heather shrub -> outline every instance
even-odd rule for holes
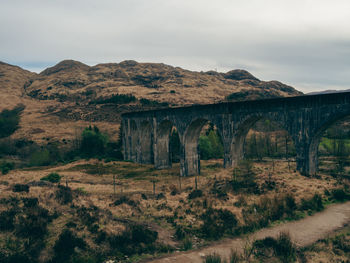
[[[83,249],[87,248],[86,247],[86,243],[83,239],[76,236],[71,230],[67,229],[66,229],[64,230],[63,230],[55,244],[53,248],[54,254],[54,256],[52,260],[53,263],[64,262],[70,262],[70,260],[74,253],[76,248]]]
[[[57,191],[56,189],[55,197],[58,202],[62,204],[67,204],[71,202],[72,202],[73,198],[72,190],[68,187],[60,185],[59,184]]]
[[[205,257],[204,261],[202,262],[205,263],[219,263],[226,262],[222,260],[220,255],[216,253],[212,253],[214,254],[211,254]]]
[[[217,209],[209,208],[206,212],[201,215],[201,219],[203,220],[203,225],[199,228],[204,237],[210,239],[218,239],[222,237],[225,233],[230,234],[234,233],[234,230],[237,225],[237,220],[235,215],[229,211],[224,209]]]
[[[53,172],[49,174],[48,175],[41,178],[40,180],[52,182],[50,183],[56,183],[60,182],[60,181],[62,177],[63,176],[61,176],[57,173]]]
[[[29,191],[29,187],[30,189],[29,185],[25,184],[15,184],[12,189],[14,193],[15,192],[24,192],[28,193]]]
[[[199,190],[194,190],[191,192],[190,193],[188,196],[188,199],[194,199],[202,196],[203,194],[202,190],[197,189]]]

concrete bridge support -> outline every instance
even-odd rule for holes
[[[154,162],[155,166],[157,169],[161,169],[170,168],[172,164],[171,162],[170,153],[170,139],[172,128],[173,126],[171,122],[167,120],[164,121],[158,124],[155,121],[154,126]]]

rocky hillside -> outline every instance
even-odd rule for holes
[[[84,127],[92,122],[99,124],[112,134],[116,134],[121,112],[159,107],[214,103],[226,100],[241,100],[302,95],[302,93],[289,86],[276,81],[261,81],[245,70],[233,70],[226,73],[221,73],[213,71],[205,72],[195,72],[163,64],[153,63],[139,63],[135,61],[124,61],[120,63],[110,63],[91,66],[72,60],[65,60],[52,67],[46,69],[39,74],[33,73],[5,63],[0,63],[0,92],[2,99],[0,103],[0,109],[10,108],[22,102],[26,107],[22,118],[21,127],[14,136],[30,138],[36,140],[66,139],[72,137],[78,128]],[[119,98],[119,94],[129,94],[129,99]]]
[[[120,63],[101,64],[91,67],[76,61],[66,60],[54,66],[45,70],[32,80],[26,88],[26,93],[30,96],[41,100],[56,99],[63,101],[74,101],[87,102],[98,97],[107,97],[116,93],[131,94],[139,98],[144,98],[161,102],[167,102],[173,105],[204,104],[218,102],[224,100],[229,94],[248,90],[252,92],[244,99],[253,99],[258,94],[265,94],[264,97],[293,96],[301,94],[293,88],[276,81],[265,82],[258,79],[245,70],[235,70],[224,73],[212,72],[194,72],[163,64],[149,63],[138,63],[134,61],[124,61]]]

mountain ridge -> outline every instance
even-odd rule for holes
[[[101,126],[109,133],[116,137],[121,113],[130,111],[159,108],[164,106],[175,107],[196,104],[210,104],[230,100],[230,101],[260,99],[278,97],[297,96],[303,94],[292,87],[277,81],[262,81],[247,71],[242,69],[231,70],[225,73],[213,71],[200,72],[192,71],[160,63],[140,63],[133,60],[127,60],[117,63],[102,63],[90,66],[76,60],[64,60],[38,73],[34,73],[16,66],[0,62],[0,93],[3,98],[0,102],[0,109],[11,108],[20,103],[26,106],[21,118],[20,129],[12,136],[29,138],[36,141],[59,140],[72,138],[77,133],[75,129],[81,129],[93,123]],[[130,102],[121,103],[111,99],[119,94],[134,97]]]

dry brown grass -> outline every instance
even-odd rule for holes
[[[325,239],[321,240],[314,244],[306,248],[305,247],[304,255],[307,262],[348,262],[349,258],[350,234],[350,225],[344,228],[331,234]],[[341,237],[343,244],[346,244],[347,248],[340,249],[332,243],[338,238]]]
[[[187,198],[189,193],[195,186],[195,177],[181,178],[181,190],[179,194],[171,195],[171,190],[174,186],[180,191],[180,186],[178,174],[180,166],[176,163],[172,169],[164,170],[154,170],[151,165],[142,165],[126,162],[118,162],[104,163],[97,160],[85,161],[81,160],[67,165],[36,170],[15,170],[6,175],[1,177],[1,181],[6,181],[8,185],[0,184],[0,198],[16,195],[11,191],[11,185],[18,183],[26,183],[38,180],[49,173],[55,171],[63,176],[61,184],[65,184],[67,180],[69,186],[74,190],[78,189],[86,194],[80,196],[75,202],[81,205],[94,205],[105,211],[110,211],[115,217],[141,222],[161,222],[166,225],[165,217],[173,217],[176,210],[177,216],[176,222],[186,225],[198,226],[200,222],[197,216],[203,209],[203,201],[206,200],[208,206],[227,209],[236,214],[241,222],[243,221],[241,214],[242,207],[237,207],[235,204],[243,195],[247,205],[258,202],[264,196],[270,197],[280,194],[292,193],[298,202],[301,198],[309,198],[316,193],[323,194],[325,190],[334,188],[337,183],[335,179],[322,174],[320,178],[310,178],[302,176],[293,170],[289,173],[286,161],[275,161],[275,171],[272,172],[271,162],[255,163],[254,170],[257,175],[257,183],[261,185],[269,178],[269,173],[273,173],[270,179],[276,183],[276,188],[261,195],[247,194],[241,194],[228,191],[226,199],[220,199],[209,193],[215,179],[219,181],[230,180],[232,176],[232,169],[211,168],[211,166],[221,160],[202,161],[202,174],[199,178],[198,188],[204,191],[204,196],[189,202]],[[37,197],[51,209],[59,209],[58,205],[52,198],[54,186],[50,187],[31,187],[28,195]],[[117,206],[111,204],[121,196],[127,196],[137,203],[137,207],[124,204]],[[105,168],[101,174],[88,174],[84,168],[93,166],[98,165]],[[156,194],[163,193],[166,198],[157,200],[153,194],[153,185],[152,181],[156,178]],[[132,171],[132,178],[125,178],[125,171]],[[116,175],[116,193],[114,195],[113,176]],[[142,199],[142,194],[146,196],[147,200]],[[192,211],[188,214],[186,210]]]

